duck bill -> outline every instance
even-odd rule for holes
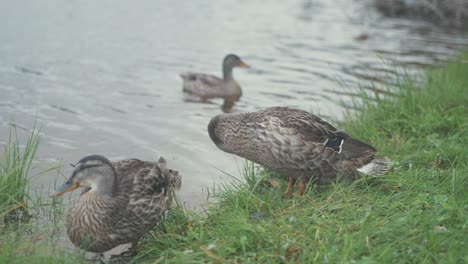
[[[76,189],[81,186],[75,181],[73,180],[67,180],[66,182],[58,187],[57,188],[54,193],[53,196],[60,196],[64,194],[65,193],[70,192]]]
[[[244,68],[250,68],[250,65],[246,64],[245,62],[241,61],[239,65],[239,67]]]

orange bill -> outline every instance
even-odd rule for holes
[[[248,68],[250,68],[250,65],[246,64],[245,62],[241,61],[239,65],[239,67]]]
[[[74,180],[70,180],[70,179],[63,184],[56,188],[55,193],[54,192],[53,196],[58,196],[62,195],[67,192],[70,192],[81,186]]]

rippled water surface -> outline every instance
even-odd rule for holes
[[[332,1],[216,0],[181,1],[177,0],[141,1],[101,1],[51,0],[45,1],[3,0],[0,15],[0,146],[7,142],[9,125],[12,120],[18,125],[18,135],[25,137],[36,123],[41,128],[42,140],[37,157],[41,169],[52,165],[74,163],[86,154],[99,153],[114,159],[134,157],[153,161],[163,154],[171,167],[178,169],[184,176],[182,199],[194,206],[206,196],[201,189],[227,177],[222,171],[239,177],[242,160],[217,149],[207,135],[206,126],[211,117],[221,112],[221,101],[213,100],[208,104],[184,101],[179,74],[184,71],[198,71],[221,75],[221,59],[228,53],[236,53],[251,65],[251,69],[236,69],[234,75],[243,88],[243,96],[232,111],[249,111],[277,105],[296,107],[330,117],[340,118],[344,110],[339,101],[350,102],[358,83],[372,81],[379,85],[392,68],[381,62],[385,60],[405,65],[412,70],[444,60],[468,43],[468,35],[434,27],[426,23],[383,17],[367,5],[367,1],[336,0]],[[57,173],[45,173],[32,178],[36,187],[52,185],[57,178]],[[62,172],[67,176],[72,168],[64,165]]]

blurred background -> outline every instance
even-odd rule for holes
[[[242,174],[243,160],[221,151],[213,144],[207,134],[206,127],[211,117],[221,112],[222,100],[212,100],[208,103],[187,102],[184,98],[179,72],[192,71],[221,75],[221,62],[226,53],[235,53],[252,66],[248,70],[236,69],[233,75],[243,88],[243,96],[231,111],[252,111],[272,106],[290,106],[313,112],[331,121],[341,119],[362,86],[373,95],[392,81],[392,73],[399,67],[403,67],[411,74],[416,74],[423,68],[433,66],[451,57],[468,43],[468,33],[463,30],[464,8],[442,8],[434,12],[430,7],[404,6],[419,1],[283,0],[212,0],[182,1],[178,0],[104,1],[50,0],[46,1],[2,0],[0,32],[0,147],[7,143],[11,123],[15,123],[19,137],[27,137],[35,125],[42,133],[36,164],[36,171],[62,165],[61,174],[68,176],[73,168],[65,164],[74,163],[87,154],[99,153],[113,160],[128,158],[157,160],[161,154],[168,160],[169,167],[179,170],[184,181],[181,197],[190,206],[196,206],[206,198],[206,188],[228,178],[227,174],[238,177]],[[61,180],[63,176],[50,172],[34,176],[32,180],[36,188],[52,188],[57,179]],[[454,3],[466,8],[466,1],[435,1]]]

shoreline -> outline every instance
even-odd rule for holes
[[[353,182],[309,187],[304,196],[284,200],[283,193],[287,184],[283,177],[275,173],[259,169],[250,162],[246,162],[244,179],[221,183],[209,190],[209,196],[215,197],[208,210],[201,212],[176,206],[170,211],[163,226],[145,237],[139,247],[139,253],[129,263],[186,263],[201,262],[232,263],[361,262],[379,263],[430,262],[463,262],[468,256],[464,249],[468,241],[465,237],[466,207],[468,200],[464,193],[468,188],[466,159],[468,152],[465,148],[468,137],[468,108],[465,104],[468,100],[468,63],[468,53],[463,53],[442,67],[425,71],[425,82],[420,86],[403,75],[399,80],[395,95],[372,99],[363,93],[361,100],[353,105],[358,109],[347,115],[347,120],[334,124],[354,137],[369,143],[393,161],[392,172],[378,178],[363,177]],[[11,263],[83,263],[82,255],[55,248],[47,238],[35,240],[36,234],[23,236],[6,228],[0,237],[0,262]],[[44,201],[52,205],[51,218],[58,222],[48,230],[35,230],[34,221],[22,227],[43,233],[63,228],[63,204],[52,201]],[[39,202],[31,204],[33,210],[43,210]]]
[[[276,263],[355,262],[389,263],[463,261],[467,256],[463,246],[468,241],[463,234],[466,230],[463,209],[468,202],[462,191],[468,189],[466,175],[468,171],[464,161],[468,153],[463,146],[467,144],[468,107],[462,103],[467,101],[468,67],[464,62],[468,57],[466,52],[439,69],[425,71],[425,81],[421,88],[402,75],[395,95],[371,100],[364,93],[361,101],[354,104],[360,110],[348,115],[348,119],[337,126],[351,135],[376,147],[381,154],[389,157],[393,163],[392,172],[379,178],[363,177],[349,184],[343,183],[309,188],[304,196],[284,200],[283,193],[287,184],[283,177],[275,173],[263,170],[258,171],[251,163],[247,163],[245,179],[222,185],[213,191],[218,200],[203,214],[179,208],[171,212],[165,224],[166,233],[158,233],[150,237],[142,244],[140,254],[135,259],[136,263],[143,260],[167,263],[210,262],[223,263],[246,263],[261,262]]]

